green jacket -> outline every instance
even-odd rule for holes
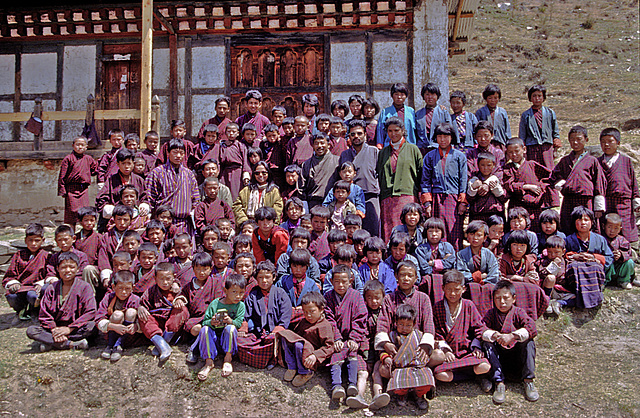
[[[235,221],[237,226],[241,225],[244,221],[248,220],[247,212],[251,189],[250,191],[250,186],[245,186],[240,192],[232,207],[235,217]],[[283,202],[278,187],[273,186],[269,191],[269,187],[265,192],[264,201],[264,206],[274,208],[276,212],[276,219],[275,224],[279,225],[283,209]]]
[[[392,147],[389,145],[382,149],[378,155],[377,170],[379,178],[380,192],[380,201],[389,197],[405,195],[413,195],[419,199],[420,185],[422,177],[423,158],[419,148],[415,145],[405,141],[400,149],[395,173],[391,171],[390,159],[392,152]]]

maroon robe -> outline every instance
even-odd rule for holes
[[[10,281],[15,280],[20,281],[21,287],[18,293],[34,290],[36,282],[45,279],[46,267],[47,260],[49,256],[49,252],[43,249],[38,250],[33,256],[28,249],[23,249],[14,254],[11,259],[9,267],[2,282],[2,286],[5,288]]]
[[[214,148],[213,155],[220,165],[220,174],[219,176],[220,182],[229,187],[233,201],[237,198],[240,190],[243,186],[243,172],[251,173],[251,169],[248,160],[246,145],[236,140],[231,143],[227,141],[216,144]]]
[[[147,174],[157,166],[157,160],[158,158],[157,153],[153,152],[148,149],[145,149],[140,151],[136,154],[136,158],[140,157],[145,160],[145,168],[143,174],[146,177]]]
[[[233,228],[235,228],[234,214],[230,206],[225,202],[218,198],[212,202],[208,197],[205,200],[197,204],[194,213],[194,219],[197,232],[201,232],[204,227],[208,225],[214,225],[217,220],[223,218],[229,219]]]
[[[221,119],[218,115],[205,121],[202,125],[198,133],[197,138],[198,140],[204,139],[205,135],[204,131],[207,125],[216,125],[218,129],[217,134],[217,141],[227,140],[226,133],[226,125],[232,121],[228,118]]]
[[[115,292],[111,291],[104,296],[99,305],[96,313],[95,320],[96,323],[104,319],[109,320],[114,311],[114,300],[116,296]],[[137,309],[140,303],[140,297],[135,294],[131,294],[124,303],[123,310],[129,309],[129,308],[138,310]]]
[[[286,183],[285,178],[284,169],[286,165],[286,150],[282,139],[273,145],[264,140],[260,143],[260,148],[263,153],[263,160],[267,162],[268,166],[271,171],[272,179],[281,190],[282,190]]]
[[[121,148],[113,148],[106,153],[98,160],[98,164],[96,173],[97,179],[97,183],[105,183],[107,179],[118,171],[118,168],[116,158],[116,154]]]
[[[380,314],[377,323],[377,333],[388,333],[396,330],[396,324],[397,320],[396,313],[398,307],[403,304],[406,303],[412,306],[416,309],[416,313],[415,328],[425,333],[435,336],[435,331],[431,304],[428,296],[414,288],[411,294],[407,296],[401,289],[396,289],[393,293],[386,295],[383,301]]]
[[[209,305],[214,299],[224,297],[224,292],[221,292],[220,289],[216,289],[215,283],[216,281],[214,277],[210,275],[205,282],[200,288],[196,289],[192,278],[182,289],[181,293],[187,300],[187,307],[189,311],[190,317],[184,326],[185,331],[190,332],[195,325],[200,324]]]
[[[343,137],[331,137],[331,135],[329,139],[330,151],[331,153],[337,156],[341,156],[342,152],[347,150],[348,148],[347,140]]]
[[[604,156],[597,158],[601,164],[607,182],[606,195],[606,208],[609,213],[614,212],[619,214],[622,218],[622,234],[631,243],[638,241],[638,230],[633,209],[632,201],[640,196],[638,189],[638,185],[632,161],[626,154],[619,153],[618,157],[614,164],[610,167],[605,162]]]
[[[54,253],[53,253],[48,257],[46,267],[46,277],[57,277],[57,270],[59,263],[59,257],[63,253],[59,251]],[[70,252],[74,253],[79,259],[78,270],[76,274],[76,279],[82,279],[82,274],[85,267],[89,265],[88,258],[86,254],[76,248],[72,247]]]
[[[524,282],[536,285],[540,284],[539,276],[538,276],[535,263],[536,263],[536,256],[533,254],[527,254],[522,260],[520,265],[516,268],[513,261],[512,257],[509,253],[505,252],[500,259],[499,263],[501,279],[510,279],[511,276],[516,275],[522,276],[524,278]]]
[[[535,322],[526,312],[525,310],[514,305],[506,314],[502,313],[494,307],[485,314],[483,321],[489,329],[505,334],[509,334],[522,328],[526,329],[529,334],[529,338],[532,339],[537,336],[537,330]],[[515,346],[518,340],[514,340],[511,346]]]
[[[479,153],[488,153],[494,155],[496,159],[496,169],[502,168],[505,163],[505,157],[504,153],[501,149],[497,147],[492,144],[490,144],[486,149],[482,149],[478,147],[470,148],[466,150],[466,154],[468,166],[468,172],[471,173],[478,170],[477,160]]]
[[[551,186],[541,180],[550,177],[551,171],[542,165],[534,161],[528,160],[523,160],[522,164],[518,167],[512,162],[505,164],[503,171],[503,187],[510,197],[509,207],[522,207],[526,209],[532,217],[531,230],[534,232],[541,232],[538,219],[541,212],[545,209],[552,206]],[[525,192],[522,188],[526,184],[534,184],[538,186],[542,189],[542,193],[537,196],[529,192]]]
[[[133,293],[140,296],[148,289],[155,284],[155,268],[152,267],[146,274],[142,274],[142,266],[138,266],[131,269],[133,270],[135,276],[136,282],[133,287]]]
[[[79,231],[81,232],[76,233],[76,240],[74,244],[74,248],[86,254],[88,261],[89,265],[96,265],[98,257],[98,250],[102,235],[96,231],[92,231],[91,235],[85,236],[83,235],[83,231]]]
[[[88,189],[91,183],[91,177],[97,174],[98,162],[91,156],[87,154],[79,155],[73,151],[62,160],[60,170],[58,181],[58,196],[64,197],[65,201],[65,209],[64,222],[70,224],[75,224],[77,221],[77,211],[82,207],[89,206],[90,202]]]
[[[469,205],[470,221],[475,220],[482,220],[486,222],[490,216],[498,214],[504,214],[504,206],[508,198],[506,191],[502,196],[496,197],[490,190],[486,195],[482,196],[478,194],[472,196],[468,193],[466,194],[466,198]],[[482,175],[479,171],[471,172],[469,179],[476,177],[482,181],[486,180],[486,177]],[[502,185],[503,177],[502,170],[498,169],[491,175],[495,175]]]
[[[208,147],[205,152],[206,143],[202,140],[194,146],[193,154],[189,158],[188,167],[193,170],[201,170],[202,164],[205,160],[211,159],[215,159],[214,154],[215,144]],[[204,178],[199,177],[198,180],[203,180]]]
[[[318,366],[325,362],[334,353],[334,333],[333,328],[328,320],[323,316],[314,324],[310,324],[305,318],[296,324],[293,330],[283,330],[278,333],[287,343],[304,342],[303,353],[303,360],[314,354],[317,360],[311,370],[317,370]]]
[[[150,315],[156,319],[160,319],[167,320],[171,314],[173,307],[172,301],[179,295],[173,295],[170,290],[167,292],[168,296],[163,295],[162,290],[155,284],[145,291],[140,300],[140,306],[144,307],[149,311]]]
[[[265,126],[271,123],[269,119],[258,111],[255,115],[252,115],[248,112],[238,117],[235,122],[238,124],[240,132],[242,132],[242,127],[247,123],[253,124],[256,128],[256,139],[261,140],[263,136],[263,131]]]
[[[113,228],[103,235],[98,246],[98,258],[97,263],[99,270],[111,269],[112,267],[111,262],[114,254],[121,245],[124,232],[120,233],[115,230],[115,228]]]
[[[315,232],[311,232],[311,238],[312,240],[309,246],[309,250],[311,254],[316,260],[320,260],[325,257],[330,253],[330,249],[327,238],[327,233],[325,230],[320,236]]]
[[[186,261],[185,263],[181,263],[177,256],[175,257],[170,257],[167,262],[174,264],[175,271],[174,276],[175,276],[175,280],[179,283],[181,288],[185,286],[194,276],[191,260]]]
[[[296,164],[300,166],[307,160],[312,157],[314,153],[310,135],[307,131],[303,136],[296,136],[289,140],[285,147],[286,151],[286,165]]]
[[[344,296],[341,299],[333,289],[326,293],[325,297],[327,302],[325,309],[325,315],[328,320],[333,325],[335,341],[339,340],[346,341],[350,340],[359,344],[359,351],[366,350],[368,346],[367,335],[367,321],[368,313],[366,305],[362,296],[359,292],[352,288],[348,288]],[[334,356],[340,356],[341,353],[335,353]],[[334,363],[334,358],[331,362]]]
[[[185,155],[182,164],[183,166],[187,167],[188,162],[190,157],[192,156],[194,152],[195,144],[191,141],[183,137],[182,141],[185,146]],[[168,145],[170,141],[166,141],[162,146],[157,156],[157,166],[165,164],[168,160]]]
[[[99,211],[102,211],[106,205],[114,205],[121,203],[120,196],[120,190],[123,185],[130,184],[134,186],[138,193],[138,204],[146,201],[146,197],[145,180],[141,177],[134,173],[131,173],[129,183],[124,183],[120,172],[118,172],[108,178],[102,190],[101,190],[96,198],[96,206]]]
[[[40,324],[44,329],[51,330],[57,327],[66,326],[72,328],[80,328],[95,320],[96,313],[96,302],[92,287],[89,283],[79,279],[75,279],[65,300],[62,300],[62,291],[63,281],[60,280],[47,287],[41,300],[39,318]]]

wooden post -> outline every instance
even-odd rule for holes
[[[160,135],[160,100],[158,96],[159,95],[154,95],[151,102],[152,104],[152,116],[151,118],[152,122],[151,129],[159,133]]]
[[[85,120],[86,125],[92,125],[90,124],[94,121],[95,99],[94,97],[91,93],[87,98],[87,104]]]
[[[34,117],[42,121],[43,111],[42,98],[38,97],[35,100],[35,104],[33,114]],[[33,145],[34,151],[40,151],[42,148],[42,129],[39,134],[34,136],[34,141]]]
[[[141,108],[140,131],[140,137],[144,139],[144,135],[151,129],[151,106],[152,84],[152,72],[153,26],[153,0],[142,0],[142,52],[141,75],[141,99],[140,104]]]

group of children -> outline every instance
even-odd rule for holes
[[[342,400],[351,408],[383,408],[393,394],[402,406],[411,395],[420,409],[426,409],[437,383],[475,378],[497,405],[505,401],[505,375],[524,382],[526,400],[535,401],[539,397],[535,384],[535,320],[543,314],[558,315],[563,307],[593,307],[601,304],[603,284],[637,285],[631,248],[639,241],[634,217],[640,201],[631,159],[617,151],[621,133],[610,127],[599,135],[603,156],[595,159],[586,150],[587,130],[577,125],[568,132],[572,152],[553,166],[553,151],[560,145],[554,112],[542,105],[547,91],[540,85],[528,90],[533,107],[522,115],[519,138],[512,138],[505,110],[497,106],[501,90],[490,84],[482,95],[488,104],[473,115],[464,110],[465,96],[460,92],[451,93],[452,116],[438,102],[440,90],[430,82],[421,91],[427,106],[417,112],[405,105],[407,87],[399,84],[392,87],[393,105],[381,112],[375,101],[357,96],[331,104],[332,116],[318,114],[319,102],[313,94],[304,96],[304,116],[287,117],[285,108],[273,107],[271,121],[260,113],[263,97],[256,91],[247,92],[247,113],[231,123],[229,98],[216,100],[216,116],[202,125],[197,143],[187,140],[183,122],[172,123],[171,138],[158,152],[159,134],[149,131],[141,151],[137,135],[110,131],[111,150],[97,162],[86,153],[87,139],[78,137],[60,169],[59,194],[65,198],[65,223],[55,230],[56,253],[43,250],[44,228],[37,222],[26,227],[25,248],[14,255],[3,282],[8,302],[22,320],[37,316],[39,323],[26,329],[41,351],[53,349],[85,349],[98,340],[104,360],[120,361],[124,348],[151,343],[161,365],[170,358],[176,343],[187,344],[187,363],[204,362],[197,379],[207,380],[218,354],[223,356],[222,377],[232,375],[234,358],[255,368],[285,367],[284,380],[300,388],[326,365],[331,371],[331,399]],[[344,158],[349,152],[361,153],[364,139],[350,133],[361,133],[374,150],[397,146],[384,129],[391,117],[404,122],[403,141],[415,144],[424,157],[418,196],[404,206],[386,241],[379,237],[381,230],[363,229],[363,222],[376,197],[363,174],[362,161]],[[93,207],[87,193],[92,175],[97,175],[99,192]],[[371,376],[372,401],[365,401],[365,390]],[[457,195],[453,206],[443,206],[451,193]],[[558,191],[564,198],[559,212],[551,208],[559,206]]]

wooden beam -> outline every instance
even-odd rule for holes
[[[133,120],[140,119],[142,112],[138,109],[116,109],[108,110],[96,109],[94,112],[94,120]],[[87,110],[81,111],[42,111],[42,121],[56,121],[79,120],[86,120],[87,114]],[[24,122],[29,120],[32,112],[16,112],[12,113],[0,113],[0,122]],[[153,115],[150,120],[155,120]]]
[[[152,66],[153,62],[152,58],[153,40],[153,0],[142,0],[142,52],[141,75],[140,126],[140,137],[144,139],[144,135],[151,129],[151,109],[152,87]]]
[[[178,114],[178,63],[177,40],[177,36],[175,33],[169,35],[169,96],[170,94],[169,103],[169,120],[175,120],[179,119]]]
[[[462,10],[464,0],[458,0],[458,5],[456,13],[456,17],[454,23],[453,33],[451,38],[454,42],[457,38],[458,28],[459,28]]]

